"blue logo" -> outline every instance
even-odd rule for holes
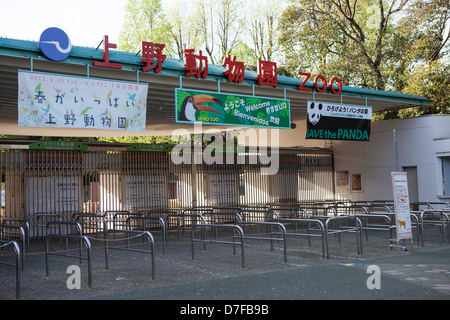
[[[52,60],[59,61],[66,59],[69,55],[72,48],[71,42],[69,38],[65,32],[61,29],[52,27],[47,29],[42,32],[39,42],[40,49],[44,55],[48,58]]]

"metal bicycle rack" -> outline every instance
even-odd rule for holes
[[[293,225],[294,232],[286,232],[286,235],[293,236],[303,236],[307,238],[308,244],[311,247],[311,237],[320,237],[322,242],[322,258],[329,257],[328,253],[328,249],[326,239],[325,227],[322,221],[318,219],[300,218],[301,219],[291,218],[279,218],[275,217],[273,221],[275,222],[282,223],[287,230],[287,225]],[[300,228],[299,230],[299,226],[306,225],[306,228]],[[306,233],[297,231],[305,229]],[[315,227],[311,227],[312,224]],[[319,233],[315,232],[319,231]]]
[[[145,231],[150,229],[161,228],[162,232],[162,242],[163,254],[165,254],[165,248],[167,240],[167,232],[166,225],[163,218],[157,217],[129,216],[126,221],[126,230]]]
[[[17,242],[15,241],[11,241],[0,244],[0,248],[5,248],[9,246],[12,246],[14,253],[16,257],[15,260],[15,264],[3,261],[0,261],[0,264],[11,266],[15,267],[16,271],[16,299],[20,299],[21,297],[21,276],[22,278],[21,269],[22,269],[21,264],[21,253],[20,248]]]
[[[241,227],[236,225],[223,225],[205,224],[201,224],[194,227],[191,232],[191,243],[192,259],[194,259],[194,243],[196,242],[203,243],[204,247],[204,250],[206,250],[206,243],[212,243],[231,244],[233,247],[233,256],[236,252],[235,246],[240,244],[241,248],[242,264],[242,268],[245,268],[244,242],[244,233]],[[217,239],[217,238],[210,240],[206,239],[205,228],[222,229],[227,229],[231,230],[232,234],[230,237],[233,241],[229,241],[222,239]],[[201,239],[195,238],[195,232],[197,228],[200,228],[201,234]],[[237,237],[241,240],[239,242],[235,241]],[[240,236],[236,237],[236,232]]]
[[[206,224],[205,218],[199,214],[168,214],[166,217],[166,226],[167,230],[172,229],[177,229],[178,240],[180,240],[181,232],[182,230],[183,232],[187,229],[191,230],[195,225],[200,224]],[[174,226],[173,221],[177,221]]]
[[[75,258],[82,260],[88,260],[88,287],[91,288],[92,286],[92,272],[91,249],[91,244],[89,240],[86,236],[79,235],[57,234],[47,234],[46,239],[45,253],[46,269],[46,276],[49,277],[49,262],[48,256],[51,255],[66,257]],[[87,251],[87,256],[82,256],[80,251],[80,255],[72,255],[68,253],[71,251],[66,245],[66,255],[58,252],[50,252],[50,239],[55,239],[66,240],[66,244],[68,240],[72,240],[76,241],[80,245],[77,250],[81,251],[82,249],[81,245],[84,243]]]
[[[266,240],[270,241],[271,247],[271,251],[273,251],[273,241],[283,241],[284,257],[284,262],[287,263],[287,256],[286,233],[286,229],[283,224],[275,222],[269,222],[247,221],[238,221],[237,224],[242,226],[242,230],[244,231],[244,239]],[[258,226],[257,234],[259,234],[259,226],[266,226],[269,231],[268,231],[266,236],[262,236],[248,235],[245,230],[245,225],[250,226]],[[273,227],[276,227],[278,230],[278,232],[273,232]],[[274,234],[276,236],[281,234],[281,238],[277,237],[273,237]]]
[[[152,280],[156,279],[155,278],[155,268],[154,245],[154,239],[151,233],[147,231],[124,230],[110,229],[106,232],[107,237],[105,240],[105,257],[106,269],[109,269],[109,250],[111,249],[129,251],[145,253],[151,254],[152,268],[151,267],[152,276]],[[132,238],[143,237],[147,240],[150,246],[150,250],[146,250],[133,248],[130,248],[129,243],[130,237],[123,239],[108,239],[108,235],[111,233],[124,233],[127,235],[132,235]],[[123,241],[126,240],[126,247],[116,246],[110,246],[108,242],[116,242]]]

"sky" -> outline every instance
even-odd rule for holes
[[[119,34],[122,27],[125,14],[124,7],[128,0],[15,0],[0,0],[0,37],[27,40],[38,41],[42,32],[49,27],[57,27],[65,31],[74,46],[97,47],[102,40],[104,35],[108,35],[110,42],[118,44]]]

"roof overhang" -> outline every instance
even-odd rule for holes
[[[278,76],[278,88],[258,85],[257,72],[246,70],[244,81],[239,84],[227,82],[223,74],[225,67],[210,64],[207,78],[184,77],[185,69],[183,60],[167,58],[160,73],[148,72],[141,72],[141,56],[137,54],[117,51],[110,51],[109,61],[123,64],[122,70],[93,66],[93,61],[101,61],[103,57],[103,49],[73,46],[69,57],[61,62],[48,60],[40,51],[38,42],[0,38],[0,134],[25,135],[74,136],[86,137],[91,136],[135,136],[170,135],[173,130],[179,128],[193,129],[193,125],[175,123],[175,88],[195,89],[200,90],[289,99],[291,108],[291,121],[296,122],[306,119],[307,101],[314,99],[320,101],[340,103],[352,105],[371,106],[374,112],[429,105],[429,100],[425,97],[359,88],[347,86],[343,86],[341,94],[337,95],[327,91],[325,93],[297,91],[301,79],[282,76]],[[17,127],[18,115],[18,70],[40,72],[135,82],[148,83],[147,113],[146,118],[147,123],[145,132],[130,132],[88,129],[66,129]],[[305,87],[313,88],[312,82],[308,82]],[[235,129],[236,127],[222,127],[218,129]],[[204,125],[204,129],[211,127]]]

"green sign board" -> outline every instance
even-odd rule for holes
[[[29,149],[36,150],[65,150],[80,151],[84,151],[88,150],[88,146],[77,142],[63,141],[41,141],[39,142],[32,143],[29,145]]]
[[[290,116],[290,101],[285,99],[270,98],[254,96],[240,95],[225,93],[211,92],[192,90],[188,90],[176,88],[175,91],[176,113],[176,122],[181,123],[199,123],[211,125],[247,126],[254,127],[286,129],[291,129]]]
[[[133,145],[127,146],[127,151],[135,151],[154,152],[171,152],[173,148],[173,146],[164,145],[158,144],[137,144]]]

